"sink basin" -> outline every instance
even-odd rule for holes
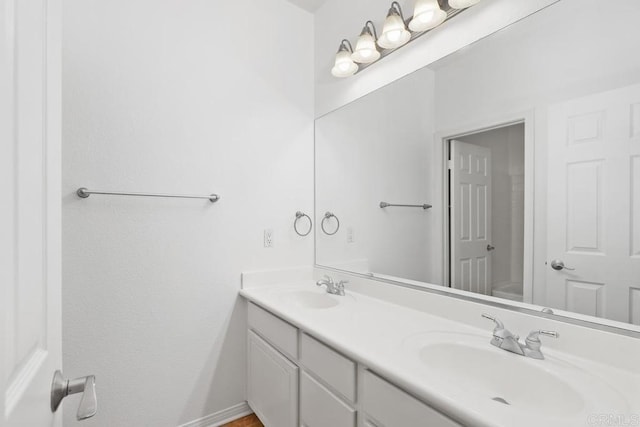
[[[290,291],[283,295],[283,298],[301,307],[312,309],[326,309],[338,306],[342,303],[347,301],[351,302],[354,298],[350,295],[340,296],[332,295],[324,292],[305,290]]]
[[[451,377],[453,375],[464,378],[464,387],[496,402],[532,411],[543,410],[550,415],[565,415],[579,413],[584,406],[584,401],[580,393],[560,378],[548,372],[539,366],[525,366],[517,357],[501,350],[494,351],[485,339],[485,346],[481,348],[471,345],[447,342],[428,345],[422,348],[419,353],[420,360],[434,371],[434,375]]]
[[[410,337],[404,341],[403,347],[416,364],[418,370],[431,385],[440,392],[456,399],[459,403],[495,411],[516,411],[524,416],[537,417],[574,418],[587,410],[592,413],[597,407],[609,414],[613,410],[624,412],[627,408],[624,397],[605,382],[572,364],[547,355],[546,360],[536,360],[504,351],[489,344],[490,336],[441,332],[429,332]]]

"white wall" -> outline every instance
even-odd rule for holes
[[[82,426],[174,426],[238,404],[245,400],[245,318],[237,297],[241,271],[313,263],[312,235],[303,239],[294,234],[292,224],[296,210],[313,212],[313,16],[282,0],[237,0],[226,2],[199,0],[69,0],[64,2],[63,67],[63,288],[64,370],[67,377],[96,374],[99,405],[98,414]],[[220,193],[220,202],[92,196],[82,201],[73,192],[79,187],[175,193]],[[65,400],[65,425],[75,425],[76,397]],[[263,249],[264,228],[275,228],[275,249]]]
[[[432,210],[391,207],[381,210],[379,202],[410,204],[433,203],[430,184],[433,180],[429,163],[432,156],[434,101],[433,72],[423,69],[395,84],[384,88],[316,121],[316,220],[319,225],[325,212],[329,210],[339,217],[342,226],[334,236],[328,236],[317,229],[317,264],[353,270],[357,264],[364,264],[356,271],[380,273],[423,281],[431,281],[430,246],[432,223]],[[334,223],[327,221],[326,227],[330,233],[334,230]],[[351,228],[353,241],[348,241]]]
[[[387,0],[328,0],[315,14],[315,61],[316,117],[320,116],[421,68],[534,12],[559,0],[485,0],[419,39],[406,46],[357,75],[343,79],[334,78],[330,72],[340,41],[346,37],[354,44],[366,20],[372,20],[380,32],[391,2]],[[406,17],[413,13],[414,0],[399,0]]]

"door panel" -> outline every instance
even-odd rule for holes
[[[640,288],[630,288],[630,293],[629,297],[630,301],[630,323],[637,325],[640,325]]]
[[[451,216],[451,287],[483,294],[491,294],[492,283],[490,253],[487,248],[491,241],[491,151],[486,148],[458,141],[451,141],[451,180],[450,184]]]
[[[602,316],[604,303],[603,292],[604,284],[574,280],[566,280],[567,292],[567,309],[574,312],[596,316]]]
[[[632,235],[631,256],[636,257],[640,257],[640,155],[631,157],[631,224],[632,230],[631,237]],[[638,109],[640,112],[640,107]]]
[[[2,350],[0,386],[3,390],[0,425],[9,427],[60,425],[60,418],[51,414],[50,401],[51,381],[55,370],[61,368],[60,253],[60,10],[58,1],[2,0],[0,4],[0,70],[1,136],[0,168],[3,172],[0,181],[0,190],[5,197],[0,212],[1,232],[0,243],[2,291],[1,305],[2,313]]]
[[[567,185],[568,189],[567,198],[567,241],[566,250],[575,253],[587,252],[604,255],[603,248],[602,204],[603,200],[602,193],[603,169],[601,160],[585,162],[571,163],[567,165]]]
[[[547,304],[553,307],[625,322],[639,323],[636,291],[640,286],[640,142],[639,128],[640,84],[573,100],[549,108],[548,191]],[[560,259],[573,270],[554,270],[549,267],[552,259]]]

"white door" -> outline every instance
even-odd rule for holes
[[[450,166],[450,193],[451,215],[450,219],[451,269],[451,287],[488,295],[491,291],[492,280],[490,255],[492,250],[491,241],[492,232],[491,225],[491,201],[492,197],[491,180],[491,151],[486,148],[454,140],[450,146],[451,157]]]
[[[579,313],[640,324],[640,84],[573,100],[554,106],[549,110],[548,189],[547,305]],[[575,270],[556,270],[551,267],[551,260],[562,260],[564,265]]]
[[[61,425],[61,417],[50,410],[51,381],[55,370],[61,368],[60,207],[60,88],[60,0],[0,0],[0,196],[0,353],[0,427],[40,427]]]

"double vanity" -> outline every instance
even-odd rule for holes
[[[338,278],[317,280],[324,272],[303,270],[296,274],[245,274],[241,294],[248,301],[248,403],[267,427],[320,426],[344,427],[459,426],[553,426],[640,425],[640,371],[636,357],[640,352],[636,339],[494,307],[355,277],[345,286]],[[526,340],[519,339],[515,332],[531,332]]]

